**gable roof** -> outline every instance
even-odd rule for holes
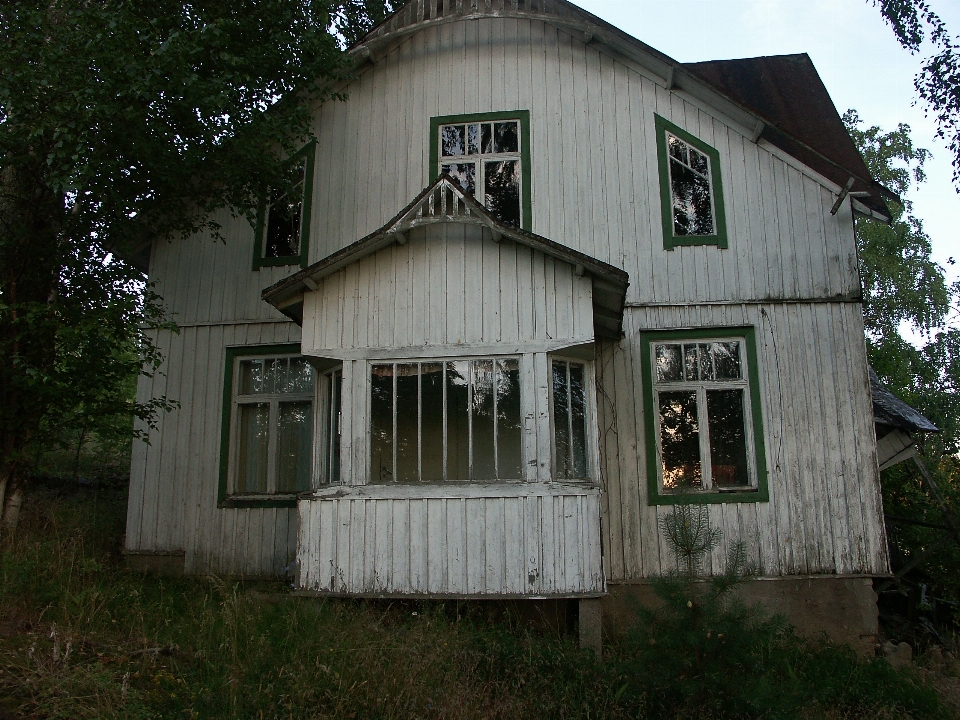
[[[265,289],[262,298],[298,323],[302,323],[303,293],[316,289],[318,281],[393,243],[406,244],[409,230],[422,226],[439,223],[476,224],[488,228],[495,242],[507,238],[573,266],[578,275],[588,275],[592,282],[594,332],[596,336],[620,339],[626,291],[629,284],[628,272],[549,239],[518,228],[497,219],[472,196],[464,191],[457,181],[444,173],[422,191],[390,221],[374,232]]]
[[[857,211],[888,222],[892,218],[884,199],[898,201],[897,195],[874,180],[849,136],[825,87],[806,54],[682,64],[567,0],[411,0],[382,21],[348,50],[359,61],[373,61],[389,52],[409,36],[427,28],[468,19],[491,18],[535,19],[557,28],[587,43],[599,43],[616,55],[643,66],[661,79],[668,89],[677,88],[723,112],[732,119],[753,130],[753,141],[764,139],[843,188],[853,177],[852,200]]]
[[[872,367],[869,370],[870,384],[876,424],[889,426],[913,432],[940,432],[938,428],[919,412],[889,391],[881,382]]]

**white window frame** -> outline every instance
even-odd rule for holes
[[[240,394],[241,366],[242,361],[293,358],[303,358],[299,353],[272,353],[260,354],[253,352],[234,357],[232,373],[232,386],[229,452],[229,467],[227,487],[228,497],[236,498],[255,497],[288,497],[296,495],[297,491],[285,490],[277,491],[278,460],[277,456],[278,434],[277,427],[280,402],[310,402],[313,415],[313,429],[310,437],[315,438],[318,378],[314,368],[314,391],[307,393],[266,393],[247,395]],[[241,415],[239,408],[243,405],[255,405],[258,404],[269,404],[268,421],[267,476],[266,490],[263,492],[237,491],[237,474],[239,470],[240,437],[240,421]],[[315,485],[315,452],[311,451],[311,486]]]
[[[758,480],[749,360],[746,337],[741,335],[719,335],[715,337],[699,338],[685,338],[679,335],[676,339],[660,340],[650,343],[649,347],[653,401],[652,411],[654,423],[658,484],[660,495],[676,495],[678,490],[664,488],[661,430],[660,392],[696,391],[701,477],[701,490],[687,488],[683,492],[700,494],[733,493],[758,490]],[[713,487],[711,453],[706,391],[739,388],[742,392],[745,446],[749,484],[719,488]],[[659,381],[657,370],[657,347],[668,345],[685,345],[733,342],[737,342],[740,362],[740,380]]]

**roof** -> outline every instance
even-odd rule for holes
[[[411,0],[381,22],[349,49],[354,58],[372,61],[384,55],[410,35],[426,28],[463,20],[490,17],[540,20],[588,43],[602,44],[615,55],[640,64],[662,79],[668,89],[678,88],[718,109],[753,131],[754,141],[763,138],[842,188],[854,177],[852,189],[855,208],[889,222],[891,216],[884,199],[899,201],[897,195],[874,180],[855,146],[809,57],[804,54],[682,64],[567,0]]]
[[[758,114],[768,122],[760,135],[843,188],[851,177],[856,179],[851,191],[871,193],[857,198],[871,209],[890,217],[883,198],[898,201],[897,196],[873,179],[862,157],[846,129],[841,118],[809,56],[805,53],[799,54],[691,63],[683,66],[709,82],[717,89]]]
[[[265,289],[261,297],[298,323],[302,323],[303,293],[317,289],[318,281],[357,261],[394,243],[406,244],[409,230],[426,225],[440,223],[478,224],[488,228],[492,238],[497,241],[506,238],[572,265],[577,273],[591,277],[593,291],[594,331],[597,336],[620,339],[625,299],[629,279],[626,271],[546,238],[505,223],[497,219],[472,196],[464,191],[457,181],[446,174],[442,174],[415,197],[405,208],[378,230]]]
[[[891,392],[882,384],[874,370],[869,368],[871,392],[873,401],[875,424],[885,425],[913,432],[940,432],[938,428],[920,413]]]

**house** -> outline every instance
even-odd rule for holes
[[[580,600],[584,616],[615,618],[627,597],[644,594],[649,579],[676,566],[657,524],[681,500],[703,501],[724,542],[708,560],[708,570],[721,569],[729,544],[741,539],[764,578],[754,590],[793,617],[851,639],[876,631],[872,578],[889,573],[853,223],[856,214],[889,220],[888,191],[872,179],[806,54],[683,65],[564,0],[412,0],[352,48],[357,72],[342,90],[348,97],[316,107],[315,141],[290,161],[300,193],[271,199],[255,229],[223,212],[224,244],[201,238],[153,244],[148,271],[181,329],[157,335],[168,362],[164,373],[140,380],[140,399],[163,393],[181,403],[133,453],[126,551],[134,566],[166,566],[190,573],[293,575],[302,591],[363,597],[556,598]]]

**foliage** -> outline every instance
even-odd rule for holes
[[[873,0],[875,5],[879,3],[881,14],[891,27],[901,45],[913,54],[919,51],[925,39],[929,39],[935,50],[934,54],[924,60],[920,73],[915,77],[915,86],[921,98],[936,117],[938,130],[936,135],[946,141],[953,155],[954,181],[960,190],[960,47],[939,16],[932,11],[927,0]]]
[[[343,39],[346,46],[351,46],[358,42],[370,29],[404,4],[403,0],[344,0],[337,4],[333,17],[333,28]]]
[[[288,185],[284,158],[300,147],[310,132],[311,102],[327,96],[345,61],[329,30],[329,5],[319,0],[259,0],[241,4],[219,0],[204,3],[56,0],[4,4],[0,19],[0,498],[10,478],[52,437],[91,430],[111,436],[126,428],[131,409],[147,425],[166,404],[161,398],[134,404],[124,393],[144,361],[149,373],[161,361],[151,330],[163,326],[160,298],[143,283],[139,266],[152,241],[203,233],[219,238],[214,210],[228,207],[252,220],[257,200],[268,188]]]

